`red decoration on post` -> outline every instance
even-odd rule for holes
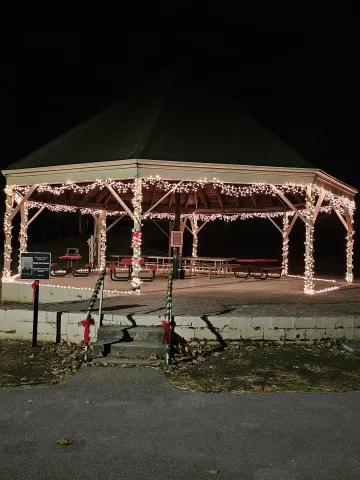
[[[137,247],[139,246],[140,242],[140,232],[135,232],[132,234],[133,238],[134,246]]]
[[[91,324],[93,326],[95,325],[95,321],[94,318],[90,318],[90,319],[83,320],[81,323],[84,328],[84,344],[88,344],[90,341],[90,328]]]
[[[33,297],[32,301],[34,304],[36,292],[36,286],[39,285],[39,280],[35,280],[32,284],[33,293]]]
[[[164,332],[162,342],[163,344],[168,345],[170,344],[170,341],[171,327],[175,327],[177,323],[168,321],[164,320],[166,321],[162,321],[162,327],[164,328]]]

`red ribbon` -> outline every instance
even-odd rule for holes
[[[131,235],[133,236],[134,246],[137,247],[139,246],[140,240],[140,232],[135,232]]]
[[[168,321],[164,320],[166,321],[162,321],[162,327],[164,328],[164,332],[162,342],[163,344],[168,345],[170,344],[171,327],[175,327],[177,323]]]
[[[93,325],[91,326],[95,325],[95,321],[94,318],[90,318],[92,319],[87,319],[82,321],[81,323],[84,328],[84,344],[88,344],[90,341],[90,326]]]
[[[33,297],[32,301],[34,304],[35,300],[36,290],[36,286],[40,285],[39,284],[39,280],[35,280],[32,284],[33,293]]]

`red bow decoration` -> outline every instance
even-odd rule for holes
[[[84,328],[84,344],[88,344],[90,341],[90,328],[91,324],[93,326],[95,325],[95,321],[94,318],[89,318],[91,319],[88,319],[81,321],[81,323]]]
[[[35,300],[36,290],[36,286],[40,285],[39,284],[39,280],[35,280],[32,284],[33,293],[33,297],[32,301],[34,304]]]
[[[164,328],[164,332],[162,342],[163,344],[168,345],[170,344],[171,327],[175,327],[176,325],[176,323],[174,321],[172,322],[164,320],[163,322],[162,320],[162,327]]]
[[[21,235],[19,232],[18,236],[18,240],[20,243],[21,239]]]
[[[132,234],[133,238],[134,246],[137,247],[139,246],[140,240],[140,232],[135,232]]]

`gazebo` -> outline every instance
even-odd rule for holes
[[[232,221],[259,217],[272,222],[282,235],[282,275],[288,275],[289,234],[297,220],[305,223],[305,254],[304,293],[316,294],[313,247],[315,222],[319,214],[336,213],[345,228],[346,242],[346,267],[344,283],[353,282],[353,219],[356,190],[315,167],[283,141],[240,108],[229,98],[210,92],[201,85],[187,84],[176,85],[169,88],[160,82],[132,94],[12,165],[2,172],[6,178],[6,208],[4,226],[5,240],[3,282],[17,285],[17,273],[12,267],[12,223],[16,214],[21,214],[20,252],[27,252],[28,226],[45,209],[57,212],[74,212],[78,210],[94,218],[96,250],[95,261],[97,268],[102,269],[106,262],[106,233],[121,217],[128,216],[133,220],[132,250],[132,291],[140,292],[141,226],[145,220],[167,219],[172,222],[172,230],[179,231],[189,228],[193,237],[193,258],[197,256],[198,234],[207,222],[214,220]]]

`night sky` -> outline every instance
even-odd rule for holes
[[[96,3],[97,9],[88,6],[62,3],[61,8],[50,10],[42,5],[12,3],[3,16],[2,30],[4,53],[1,60],[1,99],[3,124],[1,168],[4,168],[120,98],[139,86],[155,73],[185,59],[206,77],[208,72],[217,72],[220,85],[234,93],[234,98],[251,110],[253,114],[314,164],[347,183],[360,189],[360,181],[357,171],[360,156],[359,137],[359,119],[358,28],[359,17],[350,3],[343,2],[333,11],[302,5],[302,9],[257,5],[251,11],[243,6],[230,7],[227,2],[196,2],[196,10],[189,1],[148,2],[151,6],[145,7],[132,1],[119,1],[115,10],[105,3]]]

